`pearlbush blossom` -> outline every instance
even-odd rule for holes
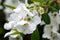
[[[31,12],[31,10],[28,9],[27,8],[24,3],[19,3],[17,5],[15,5],[15,3],[14,4],[9,4],[13,6],[14,5],[14,6],[17,6],[15,9],[12,10],[12,9],[9,9],[9,8],[5,9],[6,10],[8,9],[8,11],[6,15],[8,16],[6,18],[8,22],[8,23],[5,23],[4,27],[6,30],[13,30],[16,31],[17,30],[17,32],[23,33],[23,34],[30,34],[33,33],[35,31],[38,24],[41,23],[41,17],[37,15],[35,15],[35,13]],[[13,36],[18,35],[16,34],[14,35],[15,32],[11,31],[5,34],[5,38],[6,36],[10,36],[9,38],[9,40],[18,39],[16,37]],[[10,1],[13,3],[13,1],[12,0],[8,1],[5,4],[7,4],[10,3]],[[11,39],[11,34],[13,34]],[[9,12],[9,10],[11,10],[11,11]],[[11,13],[9,14],[9,13]],[[27,0],[26,0],[27,1]],[[19,1],[18,1],[19,2]],[[17,5],[18,5],[18,6]],[[6,12],[6,11],[5,11]],[[9,12],[9,13],[8,12]],[[36,21],[37,20],[37,21]],[[14,37],[14,38],[13,37]],[[13,38],[13,39],[12,39]]]
[[[40,2],[37,0],[37,2],[33,0],[32,0],[34,2],[28,3],[29,0],[5,0],[4,4],[5,8],[4,11],[6,16],[6,20],[8,21],[4,24],[4,29],[6,29],[6,30],[10,30],[10,32],[7,32],[4,37],[6,37],[9,36],[9,40],[23,40],[23,38],[21,34],[21,32],[22,34],[26,35],[26,34],[32,34],[36,29],[37,28],[37,25],[46,25],[44,26],[44,32],[42,36],[43,38],[47,38],[51,40],[60,40],[60,8],[57,0],[56,0],[53,1],[51,0],[51,1],[41,1]],[[53,5],[51,3],[53,3]],[[56,6],[58,6],[56,7]],[[58,5],[57,4],[58,4]],[[57,8],[58,7],[58,8]]]
[[[50,11],[49,15],[51,19],[51,24],[45,26],[44,31],[43,37],[46,38],[50,39],[51,40],[60,40],[59,35],[60,37],[60,32],[59,34],[60,28],[59,30],[60,26],[59,27],[60,23],[59,18],[60,20],[59,16],[60,18],[60,16],[58,12],[55,12],[51,13]]]

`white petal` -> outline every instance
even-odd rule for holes
[[[7,22],[12,11],[11,9],[7,8],[4,9],[4,10],[6,17]]]
[[[14,27],[15,22],[14,21],[10,21],[12,22],[6,23],[5,22],[4,29],[9,30],[13,27]]]
[[[41,17],[35,16],[33,19],[33,23],[36,25],[39,25],[37,24],[41,23]]]
[[[18,13],[22,10],[20,9],[22,8],[18,7],[12,11],[14,11],[14,12]]]
[[[17,13],[14,13],[9,16],[11,17],[8,17],[8,21],[19,21],[21,17],[21,15]]]
[[[21,10],[23,9],[25,12],[26,13],[31,16],[35,16],[29,11],[31,10],[28,10],[24,4],[20,4]]]
[[[5,0],[4,4],[10,5],[15,7],[20,4],[20,1],[18,0]]]
[[[43,39],[44,38],[46,38],[50,39],[51,37],[52,28],[51,25],[46,25],[44,29]]]
[[[55,25],[52,30],[55,34],[58,30],[60,28],[58,27],[60,26]]]
[[[36,25],[32,23],[29,23],[29,27],[28,25],[23,33],[25,34],[29,34],[33,33],[36,29]]]
[[[8,15],[12,12],[12,9],[6,7],[4,10],[5,14]]]
[[[14,34],[16,35],[10,35],[10,37],[14,38],[18,37],[18,34]]]
[[[24,26],[22,25],[29,23],[26,21],[22,21],[24,20],[20,21],[15,25],[21,25]]]
[[[11,26],[7,23],[5,23],[4,28],[4,29],[8,29],[7,30],[11,29]]]
[[[39,14],[38,13],[36,10],[32,10],[32,14],[33,12],[34,16]]]
[[[49,35],[45,34],[44,33],[42,37],[45,38],[46,38],[50,39],[51,37]]]
[[[42,25],[47,24],[43,21],[41,21],[40,25]]]
[[[56,20],[59,25],[60,23],[60,15],[57,15],[57,16]]]
[[[28,24],[27,23],[26,21],[21,21],[17,22],[17,24],[15,26],[18,31],[21,32],[25,31],[24,28],[24,24]]]

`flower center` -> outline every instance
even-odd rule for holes
[[[58,16],[57,15],[57,13],[55,12],[51,15],[54,17]]]
[[[27,26],[28,24],[27,23],[22,26]]]
[[[19,20],[21,20],[30,21],[28,22],[32,21],[32,19],[28,14],[26,17],[23,17]]]

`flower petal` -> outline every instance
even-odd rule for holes
[[[33,19],[33,23],[36,25],[39,25],[37,24],[41,23],[41,17],[37,16],[36,15]]]
[[[5,22],[4,29],[9,30],[13,27],[14,27],[15,22],[14,21],[10,21],[12,22],[6,23]]]

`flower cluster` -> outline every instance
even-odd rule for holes
[[[51,40],[58,40],[56,39],[60,40],[59,36],[60,38],[60,32],[59,34],[60,30],[60,12],[59,8],[60,10],[60,5],[58,1],[57,0],[51,1],[53,0],[44,2],[41,1],[39,2],[36,2],[33,0],[33,2],[29,4],[28,1],[29,0],[22,0],[24,1],[16,0],[5,0],[4,4],[5,8],[4,11],[6,15],[7,24],[6,22],[4,25],[4,29],[9,30],[11,31],[7,33],[6,33],[4,37],[5,37],[9,36],[9,40],[23,40],[21,33],[26,34],[24,35],[28,34],[32,34],[36,29],[38,24],[42,25],[46,24],[44,28],[44,33],[42,37],[45,38],[47,38]],[[58,5],[57,6],[57,4],[58,4]],[[58,8],[57,9],[57,7],[58,7]]]
[[[15,9],[10,9],[6,7],[7,8],[3,11],[6,13],[6,19],[8,22],[4,24],[4,28],[7,30],[12,30],[10,32],[6,33],[4,37],[9,36],[11,37],[13,33],[13,37],[14,36],[20,33],[26,34],[30,34],[34,32],[36,30],[36,26],[41,23],[41,16],[44,12],[44,9],[41,7],[40,6],[38,10],[36,10],[35,6],[36,4],[35,3],[31,4],[26,3],[28,1],[26,0],[26,2],[24,4],[23,2],[19,2],[19,0],[14,1],[16,0],[13,1],[13,0],[8,1],[6,0],[4,4],[6,5],[10,4],[8,5],[11,5],[15,7]],[[34,6],[33,10],[29,10],[32,9],[29,7],[31,7]],[[29,8],[29,9],[28,10],[28,8]]]
[[[46,38],[50,39],[51,40],[58,40],[56,39],[60,40],[60,9],[58,14],[58,12],[55,12],[51,13],[50,11],[49,15],[51,19],[51,23],[47,25],[45,25],[43,37]]]

